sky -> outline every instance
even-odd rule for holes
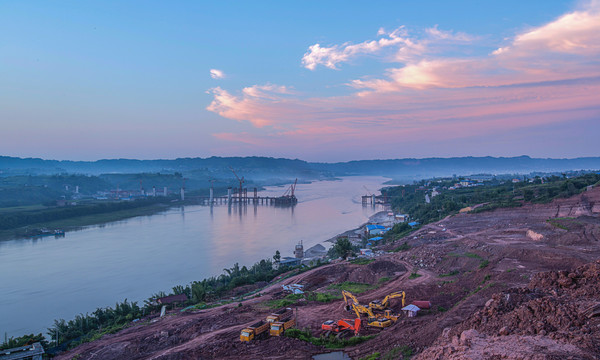
[[[170,159],[181,157],[235,156],[271,156],[326,162],[372,159],[471,156],[520,156],[567,158],[600,155],[600,1],[422,1],[251,1],[243,2],[177,1],[0,1],[0,155],[65,160],[93,160],[111,158]]]

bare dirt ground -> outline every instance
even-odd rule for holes
[[[361,334],[378,334],[373,340],[343,350],[354,360],[376,353],[397,354],[396,347],[410,347],[419,359],[600,359],[600,284],[600,264],[595,263],[600,257],[600,189],[595,189],[568,199],[560,199],[549,204],[531,205],[476,214],[460,214],[426,226],[401,241],[385,246],[389,251],[405,241],[412,247],[406,251],[384,254],[368,265],[355,265],[345,262],[326,265],[289,278],[284,283],[302,283],[307,291],[327,291],[328,286],[346,281],[373,284],[377,288],[357,296],[362,304],[400,290],[406,291],[408,303],[415,300],[430,300],[433,306],[413,318],[402,317],[392,326],[383,330],[363,330]],[[266,306],[265,301],[283,296],[280,282],[261,290],[262,296],[244,301],[241,307],[237,303],[191,313],[175,312],[164,318],[143,322],[60,355],[58,359],[257,359],[310,359],[312,355],[333,351],[295,339],[275,337],[246,344],[239,341],[240,329],[258,319],[263,319],[273,310]],[[296,302],[298,326],[319,335],[321,323],[329,319],[352,318],[341,300],[328,303],[300,301]],[[392,310],[400,312],[400,300],[393,299]]]

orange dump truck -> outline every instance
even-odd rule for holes
[[[276,322],[272,322],[270,328],[270,335],[273,336],[281,336],[285,331],[286,330],[295,326],[297,321],[293,318],[285,322],[280,321]]]
[[[255,339],[263,338],[269,335],[270,322],[262,320],[249,326],[241,331],[240,339],[243,343],[244,341],[249,342]]]
[[[267,316],[266,321],[269,322],[284,322],[289,319],[293,316],[293,310],[290,308],[283,308]]]

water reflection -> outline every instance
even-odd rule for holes
[[[387,179],[375,177],[354,177],[341,180],[298,185],[296,196],[301,200],[295,207],[279,207],[257,204],[252,206],[252,214],[248,217],[248,205],[242,204],[206,206],[189,206],[174,208],[158,215],[139,217],[67,233],[67,237],[58,239],[50,238],[17,240],[0,243],[0,331],[6,331],[9,337],[42,332],[58,318],[71,319],[77,314],[94,311],[98,307],[113,306],[118,300],[142,301],[158,291],[169,291],[173,286],[217,275],[234,263],[249,266],[261,259],[269,258],[278,250],[285,256],[291,256],[295,245],[302,239],[306,249],[366,221],[379,208],[361,207],[362,186],[377,188]],[[281,194],[281,188],[269,188],[262,196],[277,196]]]

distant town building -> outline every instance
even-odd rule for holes
[[[395,216],[395,220],[398,222],[404,222],[408,221],[409,217],[409,215],[407,214],[396,214]]]
[[[304,257],[304,254],[302,241],[301,239],[300,243],[295,246],[294,254],[296,258],[301,259]]]
[[[39,342],[37,342],[30,345],[2,350],[0,352],[0,360],[42,360],[42,354],[44,354],[44,350],[42,346]]]
[[[411,304],[402,308],[401,310],[405,312],[408,317],[416,317],[418,312],[419,311],[421,310],[418,306]]]
[[[279,261],[280,266],[297,266],[301,264],[301,260],[300,258],[284,257]]]
[[[366,225],[365,230],[365,232],[369,235],[377,235],[381,234],[385,232],[386,227],[382,225],[378,225],[370,224],[371,225]]]

